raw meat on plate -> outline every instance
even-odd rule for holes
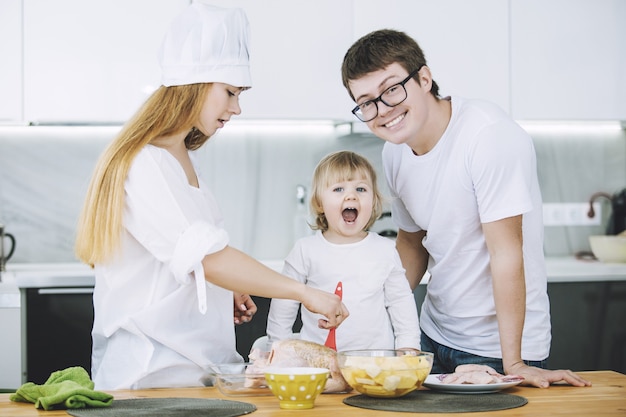
[[[438,379],[445,384],[492,384],[519,381],[525,379],[518,375],[503,375],[497,372],[492,368],[486,365],[468,364],[456,366],[454,374],[442,374],[438,376]]]

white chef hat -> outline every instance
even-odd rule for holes
[[[221,8],[195,1],[173,20],[159,51],[159,60],[162,70],[162,85],[167,86],[184,85],[198,83],[219,82],[238,87],[251,87],[251,79],[249,65],[249,23],[243,10],[236,8]]]

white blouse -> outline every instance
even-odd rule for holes
[[[418,315],[415,300],[393,241],[370,232],[362,241],[346,244],[335,244],[326,240],[319,229],[314,235],[299,239],[285,260],[283,274],[309,286],[333,293],[338,282],[343,282],[343,301],[351,314],[336,330],[337,351],[368,349],[420,348],[420,333]],[[267,333],[271,342],[292,337],[292,329],[300,304],[297,300],[272,299],[268,316]],[[318,319],[323,317],[302,307],[301,311],[302,327],[299,334],[302,339],[324,344],[329,332],[318,327]]]
[[[212,363],[243,361],[236,351],[233,318],[233,293],[205,281],[201,262],[205,255],[222,250],[228,243],[228,235],[222,227],[222,218],[214,197],[199,178],[199,189],[190,185],[181,165],[168,151],[148,144],[134,159],[125,184],[125,204],[121,250],[113,261],[95,266],[96,280],[94,295],[95,317],[93,331],[92,377],[98,390],[185,386],[200,386],[205,367]]]

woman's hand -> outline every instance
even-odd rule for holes
[[[318,320],[318,327],[324,329],[330,329],[338,326],[350,315],[346,307],[337,295],[306,286],[306,288],[303,299],[301,302],[309,311],[323,315],[327,318]]]
[[[248,294],[242,294],[234,292],[234,323],[238,325],[244,323],[249,322],[257,311],[257,306]]]

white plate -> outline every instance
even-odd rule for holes
[[[439,380],[439,374],[430,374],[423,384],[424,386],[437,391],[449,393],[470,394],[481,394],[497,392],[520,384],[524,380],[522,379],[509,382],[486,384],[445,384]]]

